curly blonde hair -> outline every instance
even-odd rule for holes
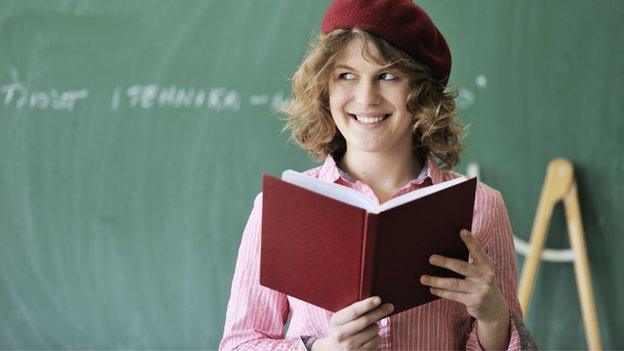
[[[366,31],[357,29],[338,29],[326,35],[320,34],[311,43],[306,57],[292,78],[292,97],[290,102],[281,109],[287,116],[285,125],[282,131],[291,130],[293,139],[314,158],[320,162],[330,153],[336,159],[340,158],[346,150],[346,140],[336,126],[332,118],[329,105],[329,79],[336,59],[343,49],[354,39],[361,39],[363,46],[362,56],[370,62],[374,62],[385,67],[397,69],[408,81],[410,90],[408,96],[406,109],[415,116],[412,127],[413,139],[413,148],[422,162],[428,151],[443,163],[439,166],[444,170],[452,170],[459,162],[459,155],[463,149],[461,142],[461,134],[467,129],[457,121],[456,105],[454,99],[458,94],[458,87],[446,93],[443,87],[433,76],[430,70],[411,56],[382,39]],[[382,57],[375,57],[370,53],[369,43],[373,43]]]

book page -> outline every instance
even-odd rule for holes
[[[464,182],[469,179],[463,176],[440,183],[415,190],[389,200],[384,203],[376,209],[377,212],[372,213],[379,213],[386,210],[390,209],[426,196],[436,192]]]
[[[369,212],[376,210],[376,205],[370,202],[366,196],[355,190],[339,184],[325,182],[311,176],[292,170],[287,170],[283,172],[281,179],[282,180],[336,200],[367,210]]]
[[[401,205],[415,200],[436,192],[464,182],[469,179],[463,176],[451,180],[426,187],[410,192],[387,201],[380,206],[376,206],[364,195],[358,191],[339,184],[325,182],[311,176],[292,170],[285,170],[282,175],[282,180],[336,200],[364,209],[371,213],[377,214],[381,212]]]

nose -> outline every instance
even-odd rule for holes
[[[362,79],[359,83],[356,88],[355,95],[355,101],[359,104],[365,106],[376,105],[381,102],[381,96],[379,92],[379,88],[377,84],[368,80]]]

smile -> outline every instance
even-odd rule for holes
[[[377,116],[361,116],[349,113],[349,117],[354,120],[355,120],[360,123],[365,124],[374,124],[379,123],[385,120],[389,117],[390,117],[390,114],[386,114]]]

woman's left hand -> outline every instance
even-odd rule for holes
[[[471,262],[464,261],[438,255],[432,255],[429,260],[431,264],[446,268],[465,276],[465,279],[446,278],[423,275],[419,280],[425,285],[431,286],[430,290],[432,294],[464,304],[467,308],[468,313],[482,323],[498,323],[508,321],[509,317],[508,306],[501,291],[497,285],[493,261],[487,254],[472,235],[463,228],[459,234],[469,250]]]

